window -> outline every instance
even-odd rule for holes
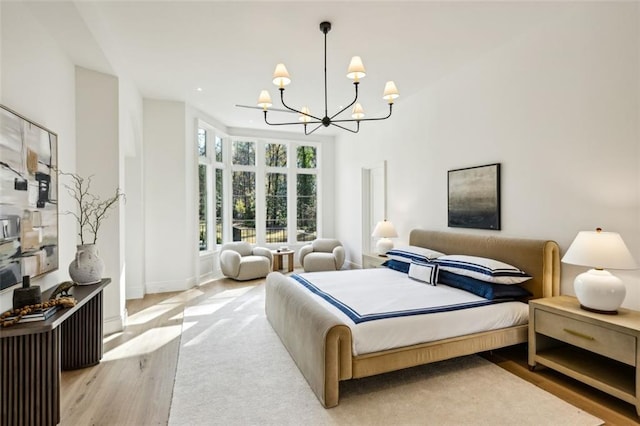
[[[199,247],[200,251],[212,250],[216,244],[221,244],[223,240],[224,197],[223,193],[224,183],[224,164],[223,160],[224,140],[213,128],[201,122],[197,130],[197,142],[199,163],[198,168],[199,192]]]
[[[199,164],[199,225],[199,250],[208,250],[208,230],[207,221],[208,211],[207,207],[208,201],[207,180],[207,166],[204,164]]]
[[[316,175],[308,174],[297,174],[297,241],[311,241],[317,238],[317,192]]]
[[[317,173],[316,169],[317,161],[317,157],[316,148],[311,146],[299,146],[297,149],[297,165],[298,169],[296,186],[297,198],[297,219],[296,223],[297,231],[297,241],[313,241],[317,236]]]
[[[222,223],[224,202],[223,193],[223,170],[220,168],[215,168],[215,184],[216,202],[215,206],[216,216],[216,244],[223,244],[223,221]]]
[[[287,222],[287,175],[284,173],[266,173],[266,186],[265,190],[266,204],[266,243],[285,243],[288,241]]]
[[[233,241],[247,241],[252,243],[256,243],[256,230],[255,215],[256,211],[255,182],[255,172],[249,171],[234,171],[232,175],[233,193],[232,206],[233,204],[233,216],[232,231]]]
[[[255,142],[249,141],[233,141],[232,160],[233,165],[242,165],[251,166],[255,165]]]
[[[209,169],[207,165],[206,150],[207,135],[205,128],[198,128],[197,135],[199,162],[198,173],[199,171],[199,250],[208,250],[209,246],[209,233],[207,217],[208,219],[208,201],[209,203],[208,190],[209,184],[208,173]]]
[[[280,245],[313,240],[317,237],[318,211],[318,184],[319,180],[318,155],[319,147],[313,143],[304,143],[246,138],[230,138],[220,134],[204,122],[200,122],[197,135],[200,206],[199,210],[200,228],[200,250],[212,250],[217,245],[230,241],[245,241],[255,244],[267,244]]]

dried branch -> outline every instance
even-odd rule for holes
[[[103,201],[97,196],[90,192],[91,182],[93,176],[90,176],[86,179],[75,173],[67,173],[56,170],[60,176],[68,176],[71,180],[71,184],[63,184],[67,191],[75,201],[77,212],[69,211],[62,212],[65,214],[69,214],[75,217],[78,224],[78,234],[81,244],[85,244],[85,240],[89,240],[89,234],[93,234],[93,244],[96,243],[99,230],[103,221],[108,215],[109,210],[114,207],[120,199],[125,199],[125,195],[118,187],[113,196]]]

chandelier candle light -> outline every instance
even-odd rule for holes
[[[359,132],[360,121],[372,121],[385,120],[391,116],[394,100],[400,96],[394,81],[388,81],[385,86],[382,98],[389,103],[389,112],[387,116],[376,118],[365,118],[364,110],[361,104],[357,102],[358,98],[358,87],[360,80],[366,76],[365,69],[360,56],[354,56],[349,64],[347,77],[353,80],[355,91],[355,97],[350,104],[331,116],[328,115],[327,98],[327,34],[331,29],[331,22],[321,22],[320,29],[324,35],[324,117],[320,118],[312,114],[308,107],[304,106],[299,110],[288,106],[284,100],[284,94],[285,86],[291,83],[291,78],[284,64],[277,64],[273,77],[273,83],[278,87],[282,104],[285,108],[300,115],[298,122],[273,123],[267,120],[268,108],[272,106],[272,101],[268,90],[261,90],[257,105],[263,108],[265,123],[272,126],[293,125],[303,124],[305,135],[310,135],[322,126],[327,127],[332,125],[353,133]],[[353,106],[351,119],[336,119],[339,115]],[[345,127],[341,123],[353,123],[357,123],[355,129]],[[306,127],[310,124],[317,125],[310,130]]]
[[[604,232],[600,227],[593,231],[580,231],[561,260],[564,263],[590,267],[594,268],[576,276],[574,283],[574,290],[582,308],[589,311],[607,314],[616,314],[626,295],[626,289],[624,284],[621,280],[603,268],[628,270],[637,268],[636,262],[619,234],[615,232]]]

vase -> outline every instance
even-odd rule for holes
[[[72,281],[79,285],[86,285],[100,283],[104,269],[104,262],[98,255],[98,251],[95,244],[85,244],[83,245],[78,245],[75,259],[71,263],[69,266],[69,274]]]

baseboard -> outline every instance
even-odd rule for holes
[[[139,299],[143,298],[145,294],[144,287],[140,286],[136,286],[132,287],[127,287],[126,290],[126,294],[125,296],[126,300],[135,299]]]
[[[224,278],[224,276],[220,270],[216,270],[218,271],[213,271],[206,274],[204,274],[199,277],[199,281],[198,285],[202,285],[203,284],[217,279]]]
[[[109,317],[103,319],[103,332],[104,336],[118,332],[123,331],[126,323],[126,310],[122,315]]]
[[[164,292],[183,291],[191,288],[196,285],[196,281],[194,277],[192,277],[185,280],[160,281],[154,282],[147,282],[145,294],[164,293]]]
[[[345,261],[345,264],[344,264],[342,269],[362,269],[362,265],[361,264],[350,261]]]

